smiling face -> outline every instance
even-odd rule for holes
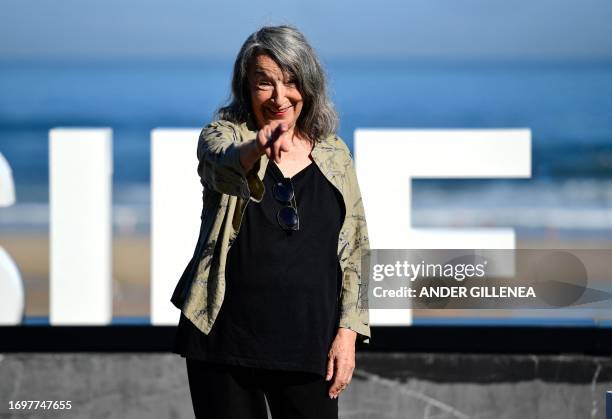
[[[295,81],[288,74],[284,73],[274,60],[267,55],[261,53],[253,59],[248,68],[248,75],[251,98],[251,105],[259,129],[273,121],[283,122],[287,124],[291,132],[294,128],[303,106],[303,98],[296,85]]]

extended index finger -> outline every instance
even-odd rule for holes
[[[286,124],[283,123],[273,122],[268,125],[268,126],[270,130],[270,142],[273,143],[277,141],[287,129]]]

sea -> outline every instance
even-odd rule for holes
[[[330,60],[324,62],[329,81],[330,93],[340,117],[339,134],[352,149],[354,129],[362,128],[529,128],[532,132],[533,169],[531,179],[413,179],[412,218],[414,227],[513,227],[521,235],[539,236],[562,235],[612,238],[612,63],[588,62],[438,62]],[[59,61],[0,62],[0,151],[11,165],[16,188],[17,204],[0,210],[0,231],[44,231],[48,229],[48,130],[55,127],[109,127],[113,129],[113,229],[127,234],[148,233],[150,225],[150,130],[160,127],[202,127],[211,120],[214,110],[228,101],[232,60],[196,61],[90,62]]]

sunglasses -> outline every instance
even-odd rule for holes
[[[295,194],[291,179],[287,178],[280,182],[276,182],[273,188],[273,195],[276,200],[285,205],[284,207],[277,212],[277,221],[283,230],[288,231],[295,231],[299,230],[299,218],[295,198]]]

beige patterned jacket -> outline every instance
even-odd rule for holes
[[[205,127],[201,132],[198,142],[197,152],[199,163],[197,169],[203,189],[203,205],[199,238],[192,258],[180,279],[171,298],[172,303],[204,333],[209,333],[219,312],[224,298],[226,258],[230,247],[237,236],[245,209],[250,200],[260,202],[265,192],[262,180],[269,160],[264,154],[246,174],[240,162],[238,143],[255,139],[258,130],[250,123],[238,124],[219,119]],[[344,142],[335,135],[330,135],[316,143],[311,153],[314,161],[325,176],[341,193],[346,210],[338,241],[337,253],[342,273],[342,287],[340,293],[340,320],[338,326],[348,328],[357,332],[358,341],[369,343],[370,333],[367,299],[367,280],[361,281],[361,258],[369,249],[367,227],[359,188],[351,154]]]

